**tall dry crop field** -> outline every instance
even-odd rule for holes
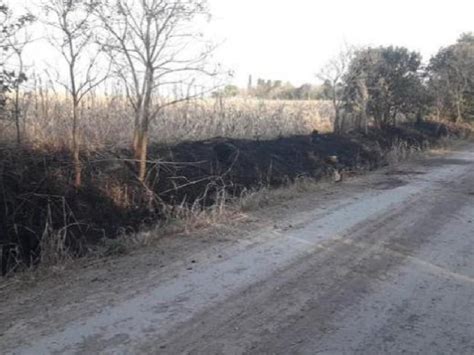
[[[269,139],[277,137],[311,133],[313,130],[330,131],[333,112],[330,103],[325,101],[301,101],[261,100],[250,98],[208,98],[188,101],[163,109],[152,124],[150,136],[152,142],[170,144],[186,141],[204,140],[215,137],[226,137],[242,139]],[[80,121],[83,133],[82,141],[83,149],[99,149],[105,146],[124,147],[130,145],[133,128],[133,113],[125,98],[121,96],[102,96],[92,95],[82,102],[80,110]],[[40,90],[36,92],[24,94],[22,113],[22,134],[26,141],[37,147],[50,148],[60,148],[69,146],[71,121],[70,114],[70,102],[62,95]],[[0,123],[0,139],[4,142],[15,138],[13,121],[4,118]]]

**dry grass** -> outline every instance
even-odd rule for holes
[[[155,142],[170,143],[208,139],[219,136],[241,139],[267,139],[298,134],[307,134],[315,130],[330,131],[332,112],[330,103],[318,101],[266,101],[242,98],[238,99],[211,99],[190,101],[169,108],[163,111],[151,127],[151,140]],[[314,179],[302,178],[276,189],[261,186],[258,190],[246,191],[239,197],[229,196],[225,188],[217,192],[212,206],[203,207],[198,198],[195,203],[162,207],[165,217],[160,223],[147,230],[132,234],[125,230],[115,239],[103,239],[104,245],[95,253],[101,256],[119,255],[141,246],[148,246],[164,235],[188,233],[237,220],[250,211],[269,206],[317,190],[322,185]],[[125,99],[118,96],[91,97],[84,101],[81,108],[83,137],[83,148],[93,150],[110,146],[124,147],[129,146],[133,123],[133,115]],[[36,148],[59,149],[69,146],[70,121],[67,114],[70,110],[68,101],[60,96],[41,92],[25,97],[23,111],[25,118],[21,125],[25,139]],[[62,229],[51,229],[52,222],[48,219],[41,240],[41,265],[55,267],[67,264],[73,259],[66,245],[67,221]],[[133,204],[126,184],[120,184],[110,177],[104,187],[104,194],[120,209],[130,209]],[[390,165],[395,165],[427,147],[410,145],[405,141],[397,141],[390,150],[380,153]],[[13,122],[0,121],[0,141],[15,138]]]
[[[92,255],[101,256],[117,256],[126,254],[133,250],[151,246],[166,236],[193,235],[200,231],[212,228],[216,230],[225,228],[242,222],[249,218],[249,214],[260,209],[276,205],[285,201],[303,197],[309,193],[321,190],[334,182],[330,177],[321,180],[317,180],[305,177],[301,177],[292,182],[278,188],[262,187],[258,189],[245,191],[238,197],[228,196],[224,188],[214,205],[204,208],[198,204],[187,206],[183,204],[169,211],[167,218],[157,224],[133,234],[125,232],[114,239],[105,239],[103,245],[99,246]]]
[[[266,186],[245,191],[239,196],[229,196],[225,189],[217,193],[216,200],[212,206],[204,207],[198,203],[169,206],[166,211],[166,217],[157,224],[135,233],[125,231],[113,239],[103,239],[101,244],[95,245],[87,255],[91,257],[110,257],[126,254],[133,250],[153,245],[165,236],[186,235],[193,235],[198,232],[207,231],[211,228],[224,228],[232,225],[236,225],[257,210],[270,207],[292,199],[305,197],[310,193],[324,189],[335,180],[330,176],[326,176],[319,180],[306,177],[301,177],[278,188],[273,188]],[[65,244],[66,234],[66,227],[59,230],[51,230],[47,222],[41,244],[42,253],[41,258],[41,273],[47,270],[59,272],[74,260]],[[396,168],[398,163],[414,157],[424,149],[430,148],[426,145],[410,145],[400,140],[393,143],[392,147],[383,154],[385,161],[389,163],[389,168]],[[444,141],[447,145],[452,138],[448,137]]]
[[[303,101],[261,100],[249,98],[210,98],[193,100],[163,109],[152,125],[150,136],[152,142],[167,143],[201,140],[217,137],[225,137],[243,139],[267,139],[298,134],[307,134],[316,129],[322,132],[330,131],[333,113],[329,102],[319,101]],[[80,123],[83,134],[83,149],[97,149],[107,146],[115,146],[124,147],[130,144],[133,127],[133,114],[125,98],[119,95],[111,96],[104,95],[100,97],[92,95],[82,101]],[[69,101],[62,95],[40,90],[38,92],[24,94],[22,112],[22,134],[28,142],[39,148],[60,148],[69,146],[71,126]],[[15,124],[10,120],[1,120],[0,125],[0,140],[4,142],[15,138]]]
[[[263,187],[259,189],[243,193],[239,199],[235,201],[236,205],[240,211],[245,212],[254,211],[281,203],[293,199],[304,196],[308,193],[314,192],[322,189],[329,184],[333,182],[331,178],[327,177],[321,180],[318,180],[306,177],[302,177],[297,179],[293,182],[279,188]]]
[[[154,245],[158,241],[165,237],[174,236],[193,235],[200,231],[212,228],[215,230],[228,227],[247,218],[247,216],[241,208],[241,203],[242,199],[231,198],[223,188],[215,203],[211,206],[207,207],[203,207],[198,204],[177,206],[169,210],[166,218],[158,223],[134,233],[130,234],[125,231],[113,239],[104,239],[104,244],[99,246],[92,255],[101,256],[114,256],[126,254],[133,250]]]
[[[390,167],[394,167],[401,162],[405,161],[426,149],[430,149],[428,143],[423,146],[418,146],[410,145],[405,141],[397,141],[393,143],[391,148],[385,155],[386,160]]]

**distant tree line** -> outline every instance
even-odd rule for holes
[[[335,111],[335,121],[334,128],[338,133],[350,127],[366,130],[371,123],[378,128],[395,124],[402,119],[420,121],[429,115],[451,120],[455,122],[466,121],[474,121],[474,35],[470,32],[461,36],[456,43],[441,49],[430,60],[425,67],[420,54],[402,47],[382,47],[345,50],[331,60],[318,76],[330,87],[328,92]]]
[[[222,89],[214,92],[212,96],[221,97],[232,97],[243,96],[252,97],[260,99],[273,100],[324,100],[330,97],[328,93],[329,88],[329,84],[325,83],[321,85],[316,85],[307,83],[300,86],[295,86],[289,82],[284,82],[280,80],[267,80],[259,78],[254,85],[250,76],[249,83],[246,89],[242,89],[235,85],[227,85]]]
[[[474,33],[466,33],[461,36],[456,43],[440,50],[431,60],[427,69],[428,80],[428,87],[432,97],[433,106],[438,117],[448,117],[455,121],[469,120],[470,121],[474,120]]]
[[[420,121],[429,115],[458,122],[463,121],[474,121],[474,34],[465,32],[454,44],[441,49],[424,66],[420,54],[403,47],[386,46],[388,47],[346,48],[330,60],[317,76],[322,83],[318,85],[308,84],[296,87],[286,81],[258,79],[254,85],[250,76],[246,90],[233,85],[228,85],[221,90],[214,92],[215,96],[231,97],[242,96],[273,100],[331,100],[335,112],[334,129],[338,132],[355,127],[366,131],[370,124],[380,128],[385,126],[394,125],[402,119]]]

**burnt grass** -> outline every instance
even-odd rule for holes
[[[401,143],[408,147],[423,149],[447,135],[461,135],[460,131],[438,123],[424,122],[379,130],[371,129],[368,134],[354,132],[344,135],[314,133],[310,135],[285,137],[265,141],[218,138],[196,142],[185,142],[174,146],[151,145],[149,149],[149,168],[146,186],[138,181],[131,152],[125,149],[90,152],[83,156],[83,187],[77,191],[72,186],[73,179],[69,153],[65,151],[44,151],[24,147],[0,146],[0,245],[2,249],[2,273],[38,264],[41,259],[41,240],[54,234],[74,257],[86,255],[91,247],[121,234],[133,232],[145,226],[166,221],[178,206],[211,206],[224,190],[229,198],[239,196],[246,191],[266,186],[278,187],[292,182],[301,177],[320,179],[339,171],[368,171],[387,164],[387,154],[393,146]]]

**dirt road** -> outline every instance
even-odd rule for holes
[[[180,253],[177,244],[171,255],[137,254],[103,265],[89,266],[76,275],[72,273],[11,296],[0,305],[0,353],[30,354],[63,353],[264,354],[379,354],[384,353],[473,354],[474,347],[474,149],[472,145],[445,155],[438,155],[354,179],[341,185],[334,185],[261,213],[258,219],[265,223],[241,225],[242,238],[220,236],[189,241],[186,250]]]

